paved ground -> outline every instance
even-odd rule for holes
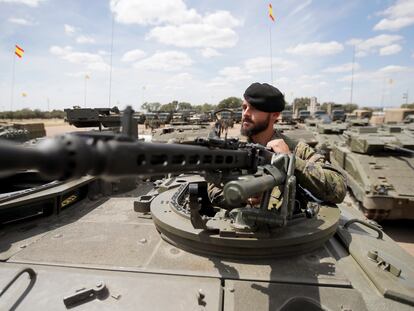
[[[383,227],[385,232],[390,236],[404,249],[414,257],[414,220],[401,220],[399,221],[388,221],[381,224]],[[90,128],[79,129],[75,127],[63,122],[63,120],[59,121],[55,121],[45,124],[47,136],[52,136],[74,131],[79,131],[90,130]],[[229,128],[228,137],[232,137],[239,136],[240,130],[240,125],[236,124],[234,128],[230,129]],[[144,126],[140,125],[139,128],[139,134],[149,135],[151,130],[145,130]]]

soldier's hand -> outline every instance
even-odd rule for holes
[[[247,204],[249,204],[251,206],[255,206],[260,204],[261,202],[261,196],[257,196],[255,197],[251,197],[247,199]]]
[[[276,140],[272,140],[267,143],[266,147],[272,149],[274,153],[275,152],[280,153],[285,153],[287,154],[291,152],[288,146],[283,139],[274,139]]]

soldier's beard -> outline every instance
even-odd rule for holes
[[[264,121],[254,123],[250,118],[243,118],[242,122],[241,131],[240,129],[241,134],[250,138],[255,135],[263,131],[268,128],[270,120],[270,113]],[[248,128],[243,128],[243,122],[247,122],[248,123],[253,124],[253,126]]]

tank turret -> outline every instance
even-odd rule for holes
[[[414,167],[414,138],[397,126],[390,126],[380,129],[376,127],[363,127],[353,128],[345,132],[345,140],[343,144],[332,149],[331,161],[343,168],[348,179],[349,186],[355,198],[359,201],[364,212],[367,217],[378,220],[389,219],[414,219]]]

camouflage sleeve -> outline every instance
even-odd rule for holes
[[[228,208],[227,204],[224,198],[223,191],[223,189],[219,187],[214,185],[213,183],[209,183],[208,185],[208,189],[207,190],[210,201],[213,205],[223,208]]]
[[[323,201],[336,204],[342,202],[345,196],[347,188],[345,178],[339,170],[326,161],[324,156],[316,153],[314,149],[302,142],[299,142],[294,151],[296,159],[295,175],[300,186],[308,190],[317,198]]]

